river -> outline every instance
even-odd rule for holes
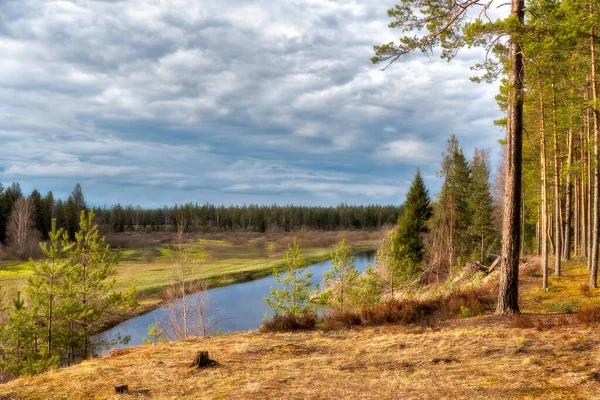
[[[212,331],[227,332],[236,332],[256,329],[260,326],[266,313],[272,314],[271,309],[265,303],[264,296],[270,293],[271,286],[277,286],[275,277],[273,275],[256,280],[208,290],[208,301],[210,305],[208,312],[208,320],[212,321]],[[117,348],[131,347],[143,344],[142,337],[148,337],[148,326],[158,321],[165,321],[169,311],[169,303],[155,310],[123,322],[108,330],[93,337],[91,342],[98,343],[107,343],[118,337],[131,336],[128,343],[118,343],[105,346],[102,352]],[[332,265],[330,260],[315,264],[305,268],[312,271],[312,280],[314,285],[319,285],[322,281],[324,272],[328,271]],[[370,252],[356,254],[355,266],[362,273],[368,264],[373,264],[375,253]]]

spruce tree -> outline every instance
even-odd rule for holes
[[[397,289],[404,285],[413,281],[418,278],[420,271],[419,267],[413,262],[409,252],[407,250],[406,246],[400,244],[398,239],[396,230],[390,230],[386,239],[383,240],[381,247],[377,253],[377,271],[379,274],[381,282],[385,288],[389,291],[392,298]]]
[[[33,190],[28,199],[33,202],[34,216],[34,228],[40,232],[46,232],[46,233],[50,230],[51,226],[45,226],[45,217],[43,204],[43,200],[40,193],[36,190]]]
[[[74,205],[78,213],[86,209],[86,204],[81,185],[77,183],[72,192],[71,195]]]
[[[471,224],[471,217],[468,200],[470,196],[471,180],[470,168],[456,137],[452,135],[448,141],[448,147],[443,157],[439,174],[444,180],[441,189],[439,203],[437,210],[438,226],[448,238],[448,262],[450,266],[455,265],[458,258],[466,259],[469,255],[469,243],[468,230]]]
[[[422,262],[424,257],[424,248],[422,234],[427,231],[426,224],[432,214],[432,209],[429,194],[423,180],[419,169],[417,169],[413,182],[407,193],[405,201],[403,205],[403,213],[399,218],[396,239],[399,245],[405,249],[407,257],[416,265]]]

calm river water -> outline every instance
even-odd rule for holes
[[[209,312],[209,318],[213,323],[212,331],[217,329],[221,332],[236,332],[256,329],[260,326],[266,313],[272,313],[264,300],[264,296],[270,293],[271,286],[277,286],[274,275],[256,280],[208,290],[208,300],[211,304]],[[106,350],[135,346],[143,344],[142,337],[148,337],[148,326],[157,321],[164,321],[168,312],[169,304],[158,309],[123,322],[93,338],[94,342],[108,342],[120,335],[121,337],[130,336],[130,340],[127,344],[119,343],[111,346]],[[314,285],[320,284],[324,273],[331,268],[331,261],[326,261],[306,267],[313,272],[312,280]],[[360,272],[364,271],[368,263],[373,264],[375,252],[357,254],[355,265]]]

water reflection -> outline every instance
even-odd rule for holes
[[[272,313],[264,300],[264,296],[270,292],[270,287],[276,285],[275,276],[270,276],[257,280],[208,290],[208,298],[211,304],[208,317],[213,323],[213,332],[216,328],[220,332],[235,332],[255,329],[259,327],[266,313]],[[109,342],[118,337],[130,336],[131,340],[127,344],[119,343],[109,346],[109,349],[135,346],[143,344],[142,337],[148,337],[148,326],[157,321],[165,321],[169,312],[168,305],[158,309],[123,322],[109,330],[93,337],[93,342]],[[331,268],[331,262],[327,261],[309,266],[313,274],[312,282],[316,285],[322,281],[324,272]],[[363,273],[368,263],[373,263],[375,252],[368,252],[356,255],[356,268]]]

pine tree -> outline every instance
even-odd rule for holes
[[[351,249],[343,239],[337,249],[330,254],[332,264],[332,268],[324,274],[323,281],[331,294],[328,300],[327,305],[332,308],[343,312],[349,308],[351,300],[359,277],[359,273],[355,265],[355,259],[351,254]]]
[[[70,263],[68,257],[74,245],[68,240],[68,236],[64,230],[56,228],[56,221],[53,220],[49,243],[43,242],[40,245],[42,252],[48,257],[36,265],[33,260],[30,260],[30,267],[32,271],[32,275],[28,278],[28,284],[27,291],[34,303],[35,308],[39,307],[44,309],[43,319],[46,325],[46,357],[49,359],[55,355],[53,344],[53,324],[55,320],[55,301],[58,295],[59,289],[66,270]]]
[[[413,264],[418,265],[423,261],[424,255],[424,247],[422,235],[427,231],[426,224],[432,214],[432,208],[430,204],[430,199],[428,191],[421,176],[419,168],[417,170],[414,179],[407,193],[405,201],[403,205],[403,213],[399,218],[396,238],[399,245],[404,247],[408,256],[411,260]]]
[[[115,278],[108,278],[116,272],[115,265],[119,262],[120,251],[112,252],[110,246],[106,244],[105,238],[100,236],[97,225],[93,223],[94,215],[93,211],[86,213],[83,209],[80,214],[79,230],[75,235],[75,244],[69,255],[69,266],[65,272],[65,279],[63,285],[63,300],[69,304],[69,313],[78,331],[70,333],[78,335],[81,341],[84,356],[88,353],[89,345],[89,338],[99,319],[113,308],[115,296],[111,291],[115,283]]]
[[[278,286],[283,284],[283,288],[279,289],[271,287],[271,298],[265,295],[265,300],[268,306],[274,311],[276,315],[282,315],[293,314],[297,316],[307,311],[311,311],[313,307],[310,303],[310,299],[312,284],[312,273],[310,270],[305,272],[301,277],[298,271],[307,265],[302,255],[296,239],[294,239],[293,246],[289,245],[284,260],[284,269],[286,276],[281,278],[280,271],[276,268],[274,272]]]
[[[361,305],[368,305],[377,303],[381,301],[381,286],[380,277],[376,270],[369,265],[367,265],[366,269],[359,277],[356,288],[353,292],[354,303]]]
[[[469,199],[469,208],[472,218],[470,230],[474,238],[473,243],[475,244],[475,248],[479,247],[480,253],[480,261],[483,262],[485,258],[485,249],[486,239],[494,232],[493,221],[493,200],[490,191],[489,173],[486,151],[475,149],[471,165],[471,195]],[[477,246],[478,242],[480,246]]]

